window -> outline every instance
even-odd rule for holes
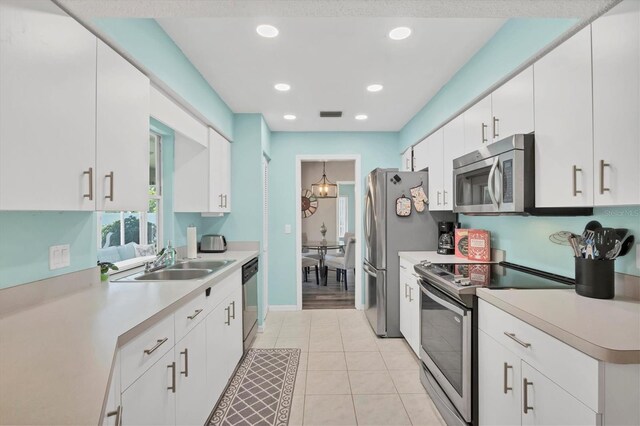
[[[339,239],[344,237],[345,232],[347,232],[348,222],[348,196],[339,196],[338,199],[337,210],[337,214],[338,218],[337,223],[338,228],[337,231],[337,236]]]
[[[144,245],[154,244],[157,252],[162,246],[161,232],[162,192],[161,147],[161,136],[151,132],[149,146],[150,150],[149,173],[149,209],[145,212],[122,211],[118,212],[98,212],[98,249],[103,249],[125,245],[131,242]]]

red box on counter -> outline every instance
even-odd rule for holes
[[[490,232],[486,230],[472,229],[468,229],[468,259],[478,261],[490,261],[490,253],[491,249],[490,244]]]
[[[468,258],[468,229],[457,228],[455,231],[455,256],[463,258]]]

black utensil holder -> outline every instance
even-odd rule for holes
[[[575,258],[575,289],[578,295],[592,298],[603,299],[614,299],[615,291],[614,260],[599,260],[580,258]]]

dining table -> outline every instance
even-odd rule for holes
[[[327,286],[327,276],[328,274],[325,265],[326,257],[328,250],[338,250],[343,248],[345,244],[344,241],[337,241],[317,240],[315,241],[307,241],[301,244],[303,249],[316,250],[320,256],[319,260],[320,276],[322,285]]]

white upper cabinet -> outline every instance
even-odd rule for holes
[[[526,134],[534,131],[534,86],[533,67],[529,67],[497,89],[492,94],[491,106],[492,108],[492,120],[490,129],[491,135],[490,139],[494,142],[514,134]]]
[[[428,169],[429,179],[428,186],[429,210],[435,211],[446,210],[444,205],[443,160],[443,130],[442,127],[422,142],[425,146],[427,154],[426,159],[426,164]]]
[[[492,142],[491,128],[492,118],[491,95],[487,96],[463,113],[465,129],[464,135],[465,139],[465,152],[468,153],[479,149]]]
[[[101,41],[98,41],[97,56],[97,124],[96,189],[96,210],[135,211],[148,211],[149,179],[149,79],[115,51]]]
[[[460,115],[445,125],[443,129],[443,202],[444,210],[453,210],[453,160],[465,154],[464,137],[464,117]]]
[[[586,27],[534,64],[535,120],[535,163],[536,207],[587,207],[593,205],[593,163],[591,41],[590,27]]]
[[[427,168],[428,166],[429,153],[428,151],[427,140],[426,138],[413,147],[413,171],[421,171]]]
[[[410,147],[402,154],[401,161],[400,171],[412,171],[413,155],[413,149],[414,148]]]
[[[187,138],[179,133],[175,133],[174,165],[174,210],[177,212],[207,212],[209,207],[209,148]]]
[[[230,194],[231,184],[231,149],[230,142],[210,127],[209,134],[210,172],[210,181],[209,202],[210,212],[219,213],[226,213],[231,211],[231,198]]]
[[[592,23],[594,148],[594,205],[611,205],[640,204],[640,15],[640,2],[627,0],[614,8],[608,13]]]
[[[94,192],[96,144],[96,37],[48,0],[25,2],[14,0],[0,3],[0,210],[94,210],[96,205]]]

